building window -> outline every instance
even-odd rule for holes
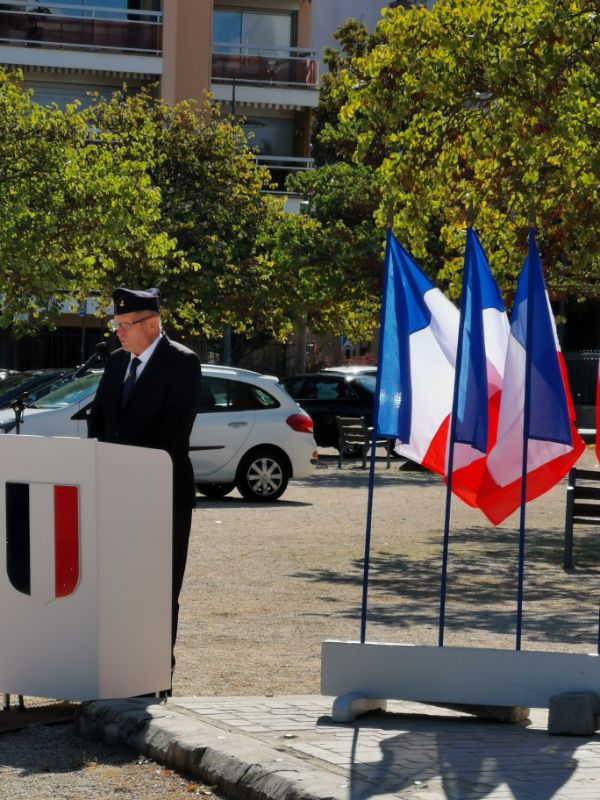
[[[255,148],[262,155],[288,156],[293,153],[294,143],[294,118],[261,117],[249,117],[244,120],[243,127],[244,131],[249,138],[249,144],[251,148]]]
[[[48,0],[44,2],[37,1],[27,9],[30,13],[38,9],[44,13],[62,16],[91,17],[98,19],[127,19],[129,15],[122,13],[137,10],[161,12],[161,0]]]
[[[277,14],[256,12],[215,10],[213,17],[213,42],[220,51],[234,53],[242,51],[246,53],[264,49],[275,51],[280,50],[282,55],[287,54],[293,43],[293,15],[282,13]]]

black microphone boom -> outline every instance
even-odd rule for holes
[[[108,342],[101,341],[96,344],[94,351],[90,357],[69,376],[72,378],[77,378],[85,374],[90,368],[99,363],[106,361],[109,353]]]

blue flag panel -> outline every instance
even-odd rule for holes
[[[388,228],[384,273],[379,370],[379,391],[377,399],[377,433],[382,436],[395,437],[404,442],[409,442],[411,433],[412,405],[410,350],[410,335],[429,325],[431,316],[423,297],[433,286],[409,255],[398,242]]]
[[[519,278],[511,324],[511,333],[526,350],[526,357],[530,366],[528,391],[530,399],[528,418],[524,422],[526,435],[532,439],[551,441],[568,445],[572,443],[568,406],[560,368],[540,258],[535,239],[534,229],[529,231],[529,244],[528,255]]]

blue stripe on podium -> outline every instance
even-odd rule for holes
[[[15,589],[27,595],[31,595],[30,539],[30,520],[29,487],[28,483],[10,483],[6,482],[6,550],[8,578]]]

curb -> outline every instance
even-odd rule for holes
[[[201,780],[223,792],[232,800],[344,800],[348,795],[344,777],[321,769],[310,759],[305,760],[289,754],[285,747],[272,747],[257,739],[217,728],[199,719],[171,699],[166,704],[137,699],[110,701],[96,701],[82,704],[76,715],[75,724],[77,733],[87,739],[102,741],[110,745],[125,745],[167,767]]]

